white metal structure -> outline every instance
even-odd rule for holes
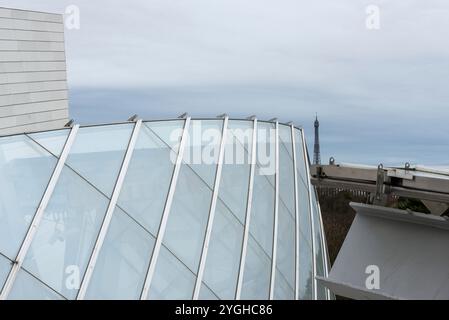
[[[0,286],[3,299],[302,299],[329,298],[322,283],[315,283],[315,276],[326,277],[316,265],[326,265],[325,248],[319,209],[308,175],[308,159],[302,130],[289,124],[251,119],[232,119],[225,116],[219,118],[130,121],[122,123],[65,128],[57,130],[0,137],[0,209],[0,220]],[[236,156],[241,151],[243,162],[230,162],[226,155]],[[216,154],[213,162],[203,162],[203,155]]]

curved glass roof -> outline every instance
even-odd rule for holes
[[[315,275],[326,276],[328,271],[326,247],[319,208],[315,192],[310,183],[308,161],[302,130],[291,125],[253,120],[215,119],[187,119],[156,121],[141,121],[103,125],[66,128],[59,130],[0,137],[0,298],[5,299],[329,299],[329,292],[315,280]]]

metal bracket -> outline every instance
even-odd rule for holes
[[[385,178],[383,164],[379,164],[377,172],[376,189],[376,194],[375,198],[377,201],[381,201],[382,200],[382,196],[384,192],[384,182]]]

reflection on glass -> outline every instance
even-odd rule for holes
[[[67,298],[75,298],[78,291],[79,286],[96,240],[108,203],[107,199],[70,169],[65,167],[62,172],[24,262],[24,268],[52,288]]]
[[[159,272],[155,273],[152,280],[149,295],[149,299],[153,300],[170,299],[175,300],[192,299],[195,282],[195,275],[163,246],[162,245],[156,267]]]
[[[274,295],[274,299],[277,300],[294,300],[295,296],[294,295],[294,289],[292,288],[284,277],[282,273],[277,269],[276,270],[275,284]]]
[[[242,283],[241,299],[248,300],[265,300],[269,298],[269,292],[271,272],[271,260],[264,251],[257,243],[251,235],[248,240],[248,244],[246,262],[244,268],[243,285]]]
[[[312,256],[313,258],[311,247],[308,243],[304,238],[304,235],[300,234],[299,262],[299,300],[309,300],[313,299],[313,293],[312,289],[313,275]]]
[[[294,175],[294,165],[292,156],[292,152],[291,129],[285,126],[280,126],[279,130],[280,134],[279,157],[280,164],[279,165],[279,196],[282,201],[287,208],[289,213],[294,220],[295,216],[295,198]],[[283,134],[286,136],[282,138],[282,134],[280,133],[287,131],[288,132]]]
[[[68,158],[66,164],[76,171],[100,190],[108,196],[111,196],[130,138],[134,124],[121,124],[116,125],[89,127],[79,129]]]
[[[245,222],[248,188],[250,171],[250,167],[253,127],[252,122],[244,121],[229,121],[224,157],[224,162],[222,168],[222,173],[219,191],[219,197],[230,209],[243,225]]]
[[[15,281],[12,289],[8,297],[9,300],[64,300],[64,298],[51,289],[34,277],[27,272],[21,269],[18,274]]]
[[[38,207],[49,181],[58,160],[26,136],[22,135],[18,136],[6,137],[0,139],[0,246],[0,252],[12,260],[15,259],[19,249]]]
[[[166,230],[163,242],[176,256],[192,270],[197,271],[201,254],[210,207],[212,192],[200,178],[186,165],[182,165],[179,175],[175,193],[171,209],[167,223]],[[156,268],[156,273],[161,271]]]
[[[154,235],[157,234],[174,168],[174,163],[170,159],[176,159],[176,154],[149,129],[145,126],[142,126],[139,134],[118,201],[118,205],[140,223]],[[177,128],[182,130],[182,122],[176,121]],[[176,130],[175,126],[171,126],[172,130]]]
[[[10,261],[4,257],[5,256],[0,255],[0,293],[6,280],[9,272],[12,266],[12,265],[11,261]]]
[[[271,257],[273,242],[273,233],[272,233],[274,222],[274,190],[265,177],[256,174],[254,178],[254,186],[250,225],[250,232],[262,247],[267,254]]]
[[[274,181],[274,172],[269,169],[275,166],[273,157],[274,153],[274,141],[270,141],[270,130],[273,126],[265,123],[260,123],[257,138],[257,163],[263,163],[258,165],[255,171],[253,187],[253,194],[250,225],[250,232],[266,253],[271,259],[273,240],[274,212],[274,202],[275,198]]]
[[[190,124],[189,133],[189,140],[187,141],[186,148],[184,152],[183,161],[191,167],[211,189],[213,189],[220,148],[223,122],[223,120],[212,120],[206,121],[196,120],[192,120]]]
[[[153,236],[151,235],[121,210],[116,208],[104,242],[97,261],[86,296],[87,299],[139,299],[143,286],[155,240]]]
[[[286,207],[281,203],[279,207],[278,226],[278,239],[277,244],[276,267],[290,287],[294,288],[295,286],[295,223],[291,216],[288,212]],[[283,287],[278,287],[276,284],[274,294],[277,294],[276,290]],[[277,285],[278,278],[277,276],[275,282]]]
[[[313,211],[312,211],[314,219],[313,220],[315,233],[314,237],[315,241],[315,250],[316,272],[317,276],[323,277],[325,268],[324,266],[324,262],[323,245],[321,237],[322,235],[321,225],[319,213],[318,208],[318,204],[314,187],[312,190],[312,197]],[[318,299],[325,299],[325,294],[326,288],[320,283],[322,282],[317,282],[317,289]]]
[[[170,148],[177,154],[181,139],[184,126],[185,120],[171,120],[169,121],[158,121],[144,122],[145,127],[149,129],[157,138]]]
[[[219,300],[217,296],[203,283],[202,282],[198,299],[201,300]]]
[[[240,261],[243,236],[243,227],[220,200],[217,204],[214,222],[208,250],[203,280],[214,293],[221,299],[234,299]]]
[[[50,152],[56,156],[59,157],[62,151],[68,136],[70,129],[65,129],[61,130],[52,131],[29,134],[30,137]]]
[[[298,177],[298,183],[301,181],[305,184],[307,185],[308,179],[306,172],[307,158],[308,157],[304,155],[303,149],[302,138],[302,134],[300,130],[296,129],[295,132],[295,141],[296,161],[297,169],[299,174]]]

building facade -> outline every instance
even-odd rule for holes
[[[0,135],[59,128],[68,122],[68,103],[63,16],[58,14],[0,8]]]
[[[328,277],[328,259],[320,211],[314,187],[310,183],[309,163],[302,129],[276,122],[223,118],[214,119],[183,119],[152,121],[136,121],[114,124],[65,128],[57,130],[0,137],[0,277],[1,299],[304,299],[329,299],[332,295],[315,277]]]

